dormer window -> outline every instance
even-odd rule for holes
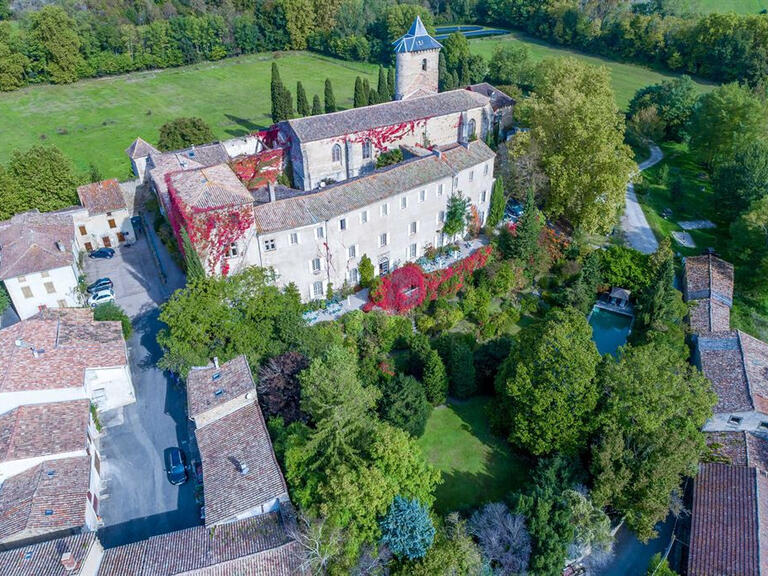
[[[427,67],[428,67],[427,63],[427,59],[425,58],[423,59],[422,60],[422,69],[423,71],[427,71]]]

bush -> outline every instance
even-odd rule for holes
[[[444,334],[436,341],[436,347],[445,365],[449,381],[449,389],[450,395],[459,398],[467,398],[477,393],[476,375],[472,347],[467,336],[463,334]]]
[[[427,399],[435,406],[445,402],[448,386],[448,380],[444,364],[437,351],[431,347],[429,339],[425,334],[411,333],[407,339],[407,344],[410,351],[406,372],[423,383]]]
[[[397,558],[413,560],[424,557],[433,543],[435,535],[435,529],[430,518],[428,508],[417,500],[409,500],[397,495],[392,503],[388,512],[381,523],[382,543],[386,545]]]
[[[181,117],[165,123],[160,129],[160,136],[158,142],[158,148],[163,151],[183,149],[193,145],[205,144],[214,141],[215,137],[209,125],[200,118],[196,117],[185,118]]]
[[[94,313],[94,320],[99,321],[120,321],[122,326],[122,330],[124,338],[129,338],[132,332],[132,327],[130,319],[124,311],[123,309],[113,302],[108,302],[97,306],[93,309]]]
[[[420,437],[423,433],[432,408],[427,398],[424,386],[412,376],[399,374],[393,378],[388,378],[381,387],[382,395],[379,405],[379,410],[383,419],[404,430],[414,437]]]
[[[376,160],[376,167],[377,169],[385,167],[391,165],[396,164],[403,161],[403,155],[402,151],[398,148],[384,152],[379,155]]]

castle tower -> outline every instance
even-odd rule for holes
[[[396,56],[396,76],[395,99],[399,100],[431,94],[438,92],[438,74],[439,52],[443,46],[428,34],[419,16],[417,16],[408,32],[393,43]]]

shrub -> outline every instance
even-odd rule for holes
[[[94,320],[99,321],[120,321],[124,338],[129,338],[132,332],[132,327],[130,319],[122,308],[113,302],[108,302],[94,307]]]
[[[412,376],[399,374],[393,378],[388,378],[382,386],[382,397],[379,403],[379,410],[383,419],[404,430],[414,437],[419,437],[424,431],[426,423],[432,408],[427,398],[424,386]]]
[[[377,169],[385,167],[391,165],[396,164],[403,161],[403,155],[402,151],[398,148],[384,152],[379,155],[376,160],[376,167]]]
[[[382,543],[388,546],[394,555],[401,559],[413,560],[424,557],[433,543],[435,535],[435,529],[430,518],[428,508],[417,500],[409,500],[397,495],[392,503],[386,515],[380,525],[382,533]]]
[[[451,396],[459,398],[466,398],[475,394],[477,390],[476,377],[472,347],[467,336],[463,334],[444,334],[436,341],[436,347],[446,367],[449,381],[449,389]]]

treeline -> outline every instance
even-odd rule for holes
[[[711,14],[706,16],[684,18],[637,6],[633,7],[629,1],[601,2],[582,2],[575,0],[481,0],[477,8],[478,17],[481,21],[524,30],[530,34],[558,44],[574,47],[608,56],[668,67],[672,70],[693,74],[719,82],[742,81],[754,86],[763,84],[768,73],[768,15]]]

